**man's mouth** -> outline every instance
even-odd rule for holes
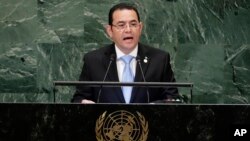
[[[123,40],[133,40],[133,37],[124,37]]]

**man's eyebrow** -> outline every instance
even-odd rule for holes
[[[139,22],[136,20],[132,20],[129,22]]]
[[[117,24],[120,24],[118,23],[122,24],[126,23],[126,21],[118,21]],[[139,22],[136,20],[133,20],[129,21],[129,23],[135,22]]]
[[[117,24],[123,24],[127,22],[124,21],[118,21]]]

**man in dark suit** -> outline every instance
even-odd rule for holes
[[[146,82],[175,82],[174,75],[170,63],[170,57],[168,53],[161,50],[144,45],[139,42],[143,25],[140,19],[137,9],[129,4],[122,3],[116,5],[110,9],[109,16],[109,24],[106,28],[107,33],[113,41],[113,44],[107,46],[88,53],[84,57],[84,65],[80,77],[80,81],[103,81],[106,72],[107,72],[107,76],[104,81],[127,82],[144,82],[143,75],[144,73],[145,77]],[[77,86],[76,91],[71,102],[86,103],[93,103],[97,102],[104,103],[146,103],[154,101],[164,100],[179,97],[177,87],[152,88],[138,87],[103,87],[101,91],[99,87],[89,87]],[[143,73],[141,72],[138,60],[140,60]],[[128,63],[124,58],[130,58]],[[110,66],[108,73],[107,70],[110,63]]]

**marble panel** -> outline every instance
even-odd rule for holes
[[[250,82],[249,73],[249,64],[250,16],[250,1],[244,0],[160,0],[153,1],[151,0],[118,0],[110,1],[88,0],[27,0],[23,1],[17,0],[1,0],[0,7],[0,102],[53,102],[53,80],[77,80],[83,63],[82,58],[86,52],[93,50],[111,42],[105,31],[105,26],[108,21],[108,13],[110,8],[115,4],[121,2],[129,2],[135,4],[138,8],[144,27],[141,39],[142,42],[169,52],[171,56],[171,63],[178,82],[194,82],[193,97],[194,103],[249,103],[249,86]],[[65,88],[58,88],[56,98],[61,103],[69,102],[74,90],[73,86]],[[190,91],[186,89],[181,89],[181,93],[188,95]]]

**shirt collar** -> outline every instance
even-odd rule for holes
[[[124,54],[117,46],[116,44],[115,47],[115,48],[117,59],[121,59],[119,58],[125,55],[130,55],[134,57],[135,59],[137,57],[138,49],[138,43],[135,48],[134,47],[133,51],[128,54]]]

